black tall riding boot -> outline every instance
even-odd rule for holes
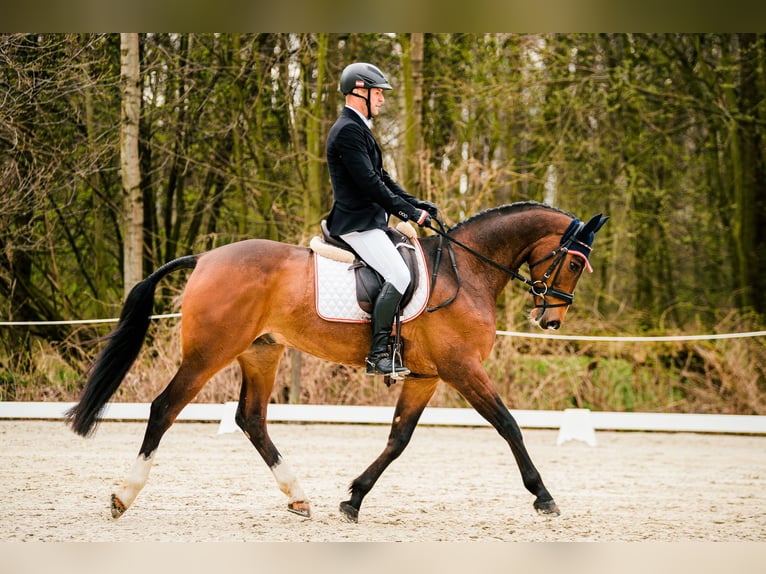
[[[366,360],[367,374],[372,375],[388,375],[395,379],[403,378],[410,373],[409,369],[398,363],[394,364],[394,360],[388,353],[387,346],[398,307],[402,294],[397,291],[392,284],[385,282],[375,302],[372,313],[372,338],[370,351]]]

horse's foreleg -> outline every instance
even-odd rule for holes
[[[290,466],[286,463],[269,437],[266,418],[268,404],[273,387],[278,366],[284,350],[284,346],[257,341],[249,351],[238,358],[242,373],[243,381],[240,398],[235,420],[269,467],[280,489],[288,498],[288,510],[306,518],[311,517],[310,504],[306,496]]]
[[[128,476],[113,493],[111,497],[111,513],[113,518],[119,518],[131,505],[147,481],[154,457],[162,437],[173,423],[180,412],[196,395],[214,371],[205,372],[192,366],[187,362],[183,362],[178,371],[164,391],[152,402],[144,439],[137,458]]]
[[[387,444],[383,452],[362,474],[353,481],[350,487],[350,499],[340,503],[340,510],[347,521],[358,523],[358,515],[363,500],[387,467],[402,453],[409,442],[413,432],[424,409],[434,392],[438,382],[437,378],[425,380],[421,379],[417,380],[410,378],[405,380],[397,403]]]
[[[493,425],[498,432],[508,443],[519,468],[524,485],[535,497],[534,508],[541,514],[556,516],[560,514],[558,507],[547,489],[524,444],[521,431],[516,421],[497,393],[489,380],[488,376],[482,366],[478,364],[469,369],[462,365],[460,381],[446,380],[464,396],[480,415]]]

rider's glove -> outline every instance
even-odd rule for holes
[[[438,208],[435,203],[428,201],[423,200],[419,202],[418,207],[427,211],[430,216],[434,218],[438,216]]]

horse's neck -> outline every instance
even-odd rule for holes
[[[456,238],[470,246],[476,251],[489,258],[499,264],[517,270],[528,258],[530,253],[536,244],[549,233],[551,224],[544,211],[529,211],[509,215],[486,222],[478,221],[476,230],[465,228]]]

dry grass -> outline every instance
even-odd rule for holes
[[[766,344],[761,337],[697,342],[649,343],[601,343],[498,337],[493,353],[485,365],[501,396],[509,407],[519,409],[561,409],[571,407],[582,407],[605,411],[682,412],[766,415]],[[282,403],[292,400],[307,404],[384,405],[396,403],[398,387],[387,388],[380,377],[369,378],[360,370],[326,362],[289,350],[282,361],[271,401]],[[37,342],[33,346],[33,366],[21,373],[7,357],[1,359],[4,367],[0,374],[0,400],[76,400],[87,364],[83,361],[73,368],[52,345]],[[152,323],[147,342],[137,362],[115,395],[114,401],[145,402],[153,400],[171,379],[179,363],[180,345],[177,320]],[[196,398],[196,402],[215,403],[238,400],[240,379],[238,366],[234,363],[215,376]],[[430,404],[434,406],[459,407],[468,406],[462,397],[446,385],[440,385]],[[749,324],[729,318],[718,327],[720,332],[750,331]],[[583,332],[620,332],[620,328],[592,325],[580,327]],[[84,356],[94,357],[96,348],[77,349]]]

